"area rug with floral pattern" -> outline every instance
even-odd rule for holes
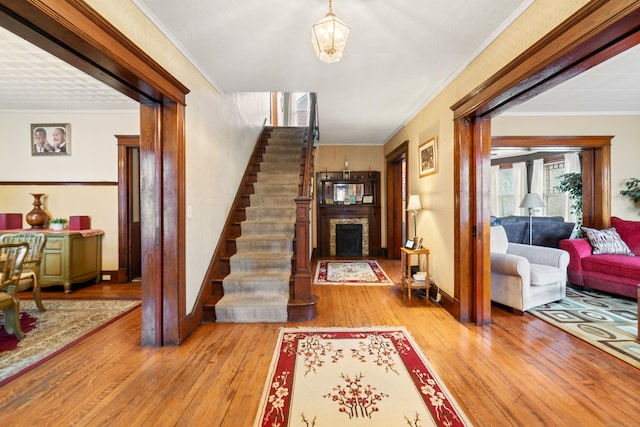
[[[254,426],[316,426],[415,426],[467,426],[471,424],[404,326],[369,328],[285,328],[281,330],[262,398],[261,406]]]
[[[632,299],[613,295],[593,290],[584,290],[567,286],[566,295],[562,302],[543,305],[527,311],[535,316],[589,343],[614,356],[640,369],[640,342],[638,338],[637,316],[638,312],[637,302]]]
[[[140,301],[128,300],[42,300],[47,310],[43,313],[39,312],[33,300],[20,300],[21,323],[26,336],[21,340],[17,340],[14,335],[8,335],[4,329],[0,330],[0,387],[25,372],[35,367],[59,353],[70,346],[92,334],[140,305]],[[0,313],[0,324],[4,323]]]
[[[314,281],[314,285],[344,285],[389,286],[394,284],[376,260],[318,260]]]

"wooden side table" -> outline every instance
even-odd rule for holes
[[[413,289],[427,289],[427,295],[430,287],[429,264],[429,249],[423,248],[414,250],[401,247],[401,286],[402,290],[406,289],[407,291],[408,299],[411,299],[411,293]],[[425,255],[425,268],[426,278],[424,282],[414,280],[411,274],[411,256],[415,255],[418,256],[418,265],[420,265],[420,255]]]

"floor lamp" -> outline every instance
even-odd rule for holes
[[[543,207],[545,206],[543,201],[537,193],[527,193],[520,204],[520,208],[528,208],[529,212],[529,245],[532,245],[532,220],[533,214],[536,208]]]
[[[411,211],[414,221],[414,238],[417,237],[417,225],[416,216],[418,211],[423,209],[422,208],[420,200],[419,195],[410,195],[407,206],[406,211]]]

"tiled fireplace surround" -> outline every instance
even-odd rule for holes
[[[336,224],[362,224],[362,256],[369,256],[369,223],[368,218],[364,217],[362,218],[352,218],[350,219],[334,218],[329,219],[329,237],[330,239],[329,244],[330,256],[336,256]]]

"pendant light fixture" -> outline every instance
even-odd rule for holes
[[[321,61],[329,63],[339,62],[342,57],[351,28],[334,15],[332,8],[332,0],[329,0],[329,9],[327,14],[321,19],[313,25],[312,34],[312,43],[315,50],[316,54]]]

